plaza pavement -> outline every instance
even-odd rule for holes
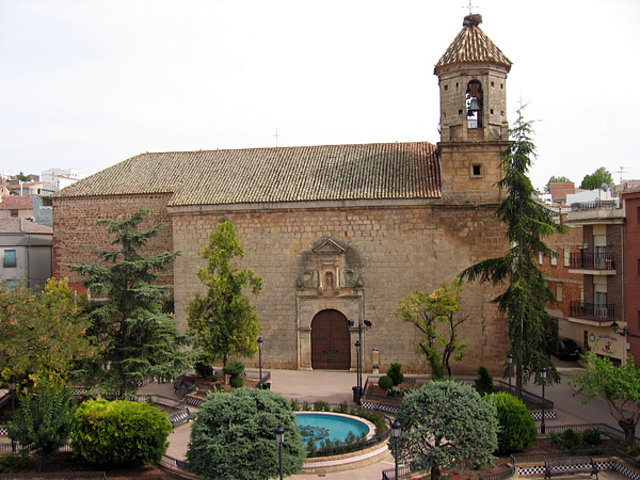
[[[354,372],[317,370],[313,371],[271,370],[271,389],[287,398],[295,399],[300,402],[321,400],[331,403],[352,402],[352,387],[357,380]],[[547,425],[576,424],[597,421],[608,416],[608,410],[601,411],[602,405],[594,404],[593,406],[577,407],[578,400],[570,395],[565,377],[563,383],[558,387],[547,387],[547,399],[561,398],[564,403],[556,403],[557,419],[546,421]],[[373,480],[382,478],[382,471],[394,467],[393,457],[388,453],[380,462],[366,467],[339,472],[323,474],[295,475],[287,478],[295,480],[311,480],[315,478],[321,478],[329,480]],[[190,422],[177,427],[169,437],[169,447],[166,455],[180,459],[185,459],[190,435]],[[171,384],[161,384],[153,383],[141,388],[140,393],[155,394],[176,398]],[[613,472],[601,472],[600,479],[607,480],[626,478]],[[578,370],[575,365],[569,365],[559,368],[564,377],[568,374]],[[537,391],[528,385],[526,390]],[[597,419],[589,420],[595,415]],[[608,423],[612,423],[610,417]]]

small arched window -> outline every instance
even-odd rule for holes
[[[466,99],[467,121],[467,126],[469,129],[482,128],[483,97],[481,83],[477,80],[472,80],[467,84]]]

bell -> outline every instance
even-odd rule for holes
[[[477,112],[481,111],[481,108],[479,100],[475,97],[471,98],[470,103],[468,109],[468,116],[472,116]]]

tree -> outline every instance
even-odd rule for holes
[[[283,470],[285,477],[294,474],[302,467],[306,452],[290,401],[279,395],[268,390],[242,388],[229,393],[209,393],[192,426],[187,455],[190,471],[206,478],[231,478],[239,480],[259,480],[278,477],[279,469],[279,448],[274,432],[279,425],[285,429],[285,441],[283,447]]]
[[[257,294],[261,289],[261,279],[248,269],[239,270],[230,264],[234,258],[243,258],[244,252],[237,232],[232,222],[224,220],[209,234],[209,245],[199,250],[199,255],[208,260],[207,266],[198,268],[198,277],[208,289],[204,296],[198,293],[187,307],[189,329],[194,339],[194,345],[200,348],[205,358],[213,362],[221,359],[225,366],[230,355],[252,356],[258,350],[256,339],[261,329],[258,316],[254,312],[249,300],[242,291],[249,286],[253,294]]]
[[[492,452],[496,451],[498,426],[495,407],[489,402],[483,401],[479,394],[470,386],[450,380],[429,382],[417,390],[406,393],[397,415],[402,428],[402,435],[397,441],[398,460],[409,463],[413,470],[431,470],[431,480],[439,480],[443,468],[478,467],[493,461]],[[396,448],[392,445],[392,452],[396,453]]]
[[[74,422],[73,418],[75,407],[72,394],[63,384],[50,381],[47,377],[42,376],[32,391],[21,395],[19,400],[20,406],[16,412],[15,417],[9,425],[9,436],[21,445],[23,450],[32,451],[40,456],[40,471],[47,460],[62,447],[66,444],[72,431]]]
[[[84,401],[75,413],[75,428],[72,435],[73,450],[75,455],[90,463],[102,466],[114,466],[145,462],[158,463],[166,451],[168,444],[167,439],[173,428],[167,414],[150,404],[124,400],[108,401],[104,399]]]
[[[458,361],[462,359],[466,345],[459,341],[456,328],[468,318],[459,312],[461,292],[464,286],[460,279],[456,279],[449,284],[443,284],[428,295],[420,290],[399,301],[395,313],[402,320],[412,324],[424,335],[419,345],[426,357],[432,371],[432,379],[442,379],[445,367],[450,378],[452,374],[450,363],[452,357]]]
[[[544,189],[546,193],[550,193],[550,185],[551,183],[562,182],[570,182],[570,179],[564,176],[551,176],[547,183],[546,182],[545,187]]]
[[[551,211],[532,199],[533,187],[527,173],[531,165],[531,157],[535,155],[535,147],[531,139],[532,129],[519,112],[519,117],[510,133],[513,140],[507,149],[501,152],[501,165],[504,176],[497,185],[506,192],[506,196],[496,210],[496,216],[506,224],[507,230],[506,235],[512,247],[501,257],[484,260],[464,270],[460,277],[473,281],[490,282],[494,285],[506,285],[506,291],[492,300],[507,317],[510,349],[514,359],[517,396],[521,396],[523,383],[533,375],[538,382],[540,369],[546,366],[548,373],[548,381],[557,382],[559,378],[556,368],[550,358],[550,349],[557,340],[557,326],[545,310],[548,303],[554,303],[555,299],[537,263],[538,255],[553,256],[557,255],[543,242],[543,237],[565,231],[565,227],[554,222]]]
[[[592,190],[601,189],[604,184],[609,188],[615,186],[612,175],[605,167],[599,167],[594,173],[590,175],[586,175],[583,179],[581,184],[579,188],[586,190]]]
[[[498,454],[502,455],[509,454],[522,450],[536,441],[537,437],[537,429],[535,423],[531,414],[522,401],[513,395],[506,392],[498,392],[485,397],[486,401],[493,403],[496,408],[498,421],[500,426],[498,433]]]
[[[12,374],[25,379],[30,375],[44,375],[55,372],[62,379],[66,379],[72,367],[74,359],[93,357],[95,349],[84,335],[90,323],[83,317],[81,309],[75,304],[72,290],[68,285],[66,278],[61,280],[50,278],[41,292],[35,292],[20,286],[9,288],[0,288],[0,370],[4,370],[3,376],[7,378]]]
[[[607,358],[598,357],[593,351],[586,353],[584,358],[588,361],[584,373],[573,374],[569,383],[575,390],[574,395],[583,394],[584,398],[580,400],[579,404],[584,405],[594,398],[601,396],[606,400],[611,416],[615,419],[624,432],[626,445],[632,448],[635,444],[635,433],[640,417],[640,369],[636,367],[632,355],[627,355],[627,362],[625,366],[616,366]]]
[[[114,237],[112,244],[118,246],[115,250],[91,249],[103,260],[103,264],[71,265],[71,269],[86,277],[83,285],[95,292],[100,292],[108,298],[107,303],[94,303],[88,315],[92,325],[88,332],[100,346],[100,354],[92,361],[85,362],[82,366],[82,377],[96,382],[98,391],[122,398],[137,388],[135,382],[152,376],[165,377],[175,376],[186,368],[186,353],[181,349],[186,343],[186,337],[178,332],[175,320],[164,308],[170,286],[159,283],[164,273],[179,253],[166,251],[146,258],[137,252],[157,235],[163,226],[157,225],[145,231],[139,231],[139,227],[148,215],[148,210],[140,209],[124,220],[102,220],[96,223],[105,226]]]

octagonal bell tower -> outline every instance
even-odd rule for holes
[[[440,140],[438,144],[442,166],[442,192],[445,199],[450,202],[494,203],[499,200],[499,192],[495,184],[501,178],[498,154],[508,145],[508,125],[506,113],[506,79],[511,66],[510,61],[479,27],[483,19],[477,14],[465,16],[462,29],[435,66],[434,74],[439,77],[440,103]]]

